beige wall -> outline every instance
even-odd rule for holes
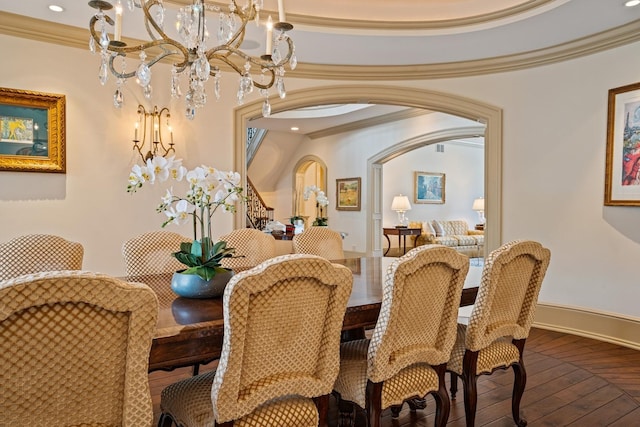
[[[634,44],[563,63],[514,72],[457,79],[385,82],[381,84],[429,89],[471,98],[503,108],[503,172],[502,235],[504,241],[520,238],[538,239],[552,250],[552,262],[540,298],[543,303],[563,305],[639,320],[637,262],[640,257],[640,208],[603,206],[604,162],[608,89],[638,81],[638,44]],[[119,112],[111,106],[113,81],[104,89],[97,81],[98,58],[90,55],[88,51],[0,36],[3,59],[0,76],[1,86],[65,94],[67,98],[67,175],[0,172],[0,241],[29,232],[52,232],[83,243],[86,249],[85,268],[117,275],[124,271],[120,255],[121,242],[133,234],[158,229],[162,219],[154,211],[160,191],[145,191],[133,196],[126,193],[126,180],[131,160],[130,141],[136,101],[132,93],[127,94],[127,107]],[[182,119],[182,107],[158,96],[154,103],[172,107],[178,151],[190,167],[204,162],[225,169],[233,168],[232,133],[235,76],[225,76],[223,100],[216,103],[212,98],[193,123]],[[292,79],[287,82],[288,90],[342,83]],[[166,66],[162,73],[153,69],[156,93],[168,96],[160,87],[168,81]],[[232,227],[231,217],[219,216],[217,233],[222,235]]]

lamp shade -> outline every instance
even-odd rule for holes
[[[484,203],[484,198],[476,198],[473,203],[472,210],[477,211],[484,211],[485,206]]]
[[[397,196],[394,196],[392,203],[391,209],[397,212],[404,212],[412,209],[411,208],[411,207],[408,197],[401,194]]]

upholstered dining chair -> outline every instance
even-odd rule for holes
[[[404,402],[408,403],[411,410],[424,407],[422,399],[430,393],[436,401],[435,426],[445,426],[450,412],[450,403],[445,384],[446,364],[455,340],[458,308],[465,278],[469,268],[469,258],[450,248],[439,245],[425,245],[412,250],[392,263],[387,271],[383,287],[382,303],[379,316],[371,338],[341,343],[340,371],[334,387],[342,412],[346,406],[344,401],[352,402],[365,409],[368,426],[380,426],[380,414],[384,409],[391,408],[393,417],[397,417]],[[351,410],[351,422],[355,421],[355,411]],[[348,421],[343,415],[340,422]]]
[[[148,379],[149,352],[156,327],[158,304],[155,293],[146,285],[126,282],[104,275],[81,271],[58,271],[25,275],[0,282],[0,425],[23,426],[150,426],[153,421],[152,403]]]
[[[21,275],[47,271],[66,270],[78,270],[82,269],[84,249],[81,243],[69,241],[59,236],[44,234],[30,234],[17,237],[7,242],[0,244],[0,280],[7,280]]]
[[[223,295],[224,331],[222,353],[217,370],[186,379],[168,386],[161,392],[161,415],[159,426],[167,427],[173,424],[188,427],[224,425],[264,427],[275,426],[312,426],[325,425],[330,394],[339,368],[340,333],[353,278],[349,269],[316,256],[300,254],[290,254],[273,258],[252,269],[238,273],[229,282]]]
[[[131,276],[136,276],[149,274],[170,273],[187,268],[182,264],[171,254],[180,250],[180,244],[184,242],[189,242],[193,239],[188,238],[176,233],[164,230],[160,230],[141,234],[128,240],[123,244],[122,251],[125,262],[126,275]]]
[[[220,261],[223,267],[238,270],[242,270],[254,267],[268,259],[273,258],[276,254],[276,246],[275,239],[271,234],[267,234],[262,231],[251,228],[245,228],[241,229],[237,229],[219,238],[219,240],[226,241],[228,247],[235,249],[234,257],[230,258],[224,258]]]
[[[499,368],[504,369],[512,367],[515,376],[512,398],[512,415],[516,424],[520,426],[526,425],[526,421],[520,417],[520,403],[526,384],[526,372],[523,360],[524,347],[533,321],[540,288],[550,261],[550,251],[537,242],[529,241],[512,241],[493,251],[485,262],[481,282],[475,304],[467,325],[459,324],[456,341],[447,368],[451,373],[451,394],[454,399],[457,391],[457,377],[462,378],[464,394],[466,425],[471,427],[475,426],[475,416],[477,401],[477,377],[484,374],[490,374]]]
[[[337,232],[326,227],[321,227],[313,226],[292,237],[292,241],[294,253],[300,253],[317,255],[330,260],[337,259],[344,259],[343,243],[342,236]]]

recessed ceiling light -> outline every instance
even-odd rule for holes
[[[49,9],[54,12],[63,12],[64,10],[64,8],[58,5],[53,4],[48,6]]]
[[[640,4],[640,0],[629,0],[625,2],[625,6],[629,7],[636,6]]]
[[[297,127],[291,127],[291,129],[290,127],[291,131],[297,131],[300,129]]]

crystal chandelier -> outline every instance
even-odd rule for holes
[[[286,97],[284,83],[285,65],[289,64],[291,70],[295,69],[297,62],[293,40],[286,34],[294,27],[285,21],[282,0],[278,0],[279,22],[273,23],[270,16],[266,21],[266,45],[265,54],[259,57],[251,56],[240,49],[245,33],[247,23],[254,21],[260,26],[260,12],[263,6],[263,0],[247,0],[246,6],[238,7],[236,0],[231,0],[226,14],[218,5],[205,4],[205,0],[193,0],[192,4],[178,9],[176,27],[180,41],[171,38],[163,31],[166,9],[162,0],[117,0],[115,7],[115,21],[104,12],[113,9],[113,4],[103,0],[91,0],[88,4],[99,11],[91,18],[89,27],[91,34],[89,45],[92,52],[100,51],[101,61],[98,77],[102,85],[106,83],[109,71],[117,78],[114,104],[118,109],[125,102],[122,87],[127,79],[133,78],[142,87],[145,98],[152,99],[151,67],[165,58],[173,60],[170,85],[172,98],[181,98],[180,76],[185,75],[188,80],[188,88],[185,98],[187,118],[193,119],[196,109],[206,104],[205,83],[213,77],[215,98],[220,99],[221,66],[227,65],[240,76],[237,94],[238,103],[242,104],[246,95],[251,94],[256,86],[264,100],[262,111],[264,117],[270,116],[271,108],[268,98],[268,89],[275,85],[280,97]],[[121,38],[123,7],[121,1],[126,2],[130,12],[139,7],[144,12],[144,25],[151,41],[129,47]],[[218,14],[217,36],[218,44],[208,48],[209,34],[205,11],[214,12]],[[133,71],[126,71],[126,55],[137,53],[139,58]],[[107,30],[107,24],[114,26],[112,40]]]

